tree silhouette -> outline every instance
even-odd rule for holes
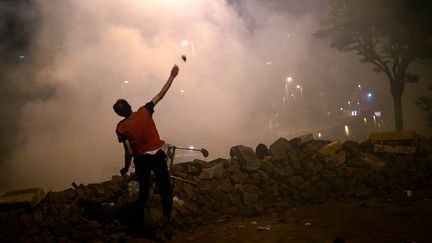
[[[390,91],[393,98],[395,117],[395,130],[403,130],[402,97],[406,83],[419,82],[419,76],[408,72],[410,65],[419,60],[432,58],[432,0],[329,0],[329,7],[327,15],[323,18],[321,28],[315,35],[330,41],[330,46],[342,52],[353,52],[360,56],[362,62],[372,64],[375,72],[383,72],[390,83]]]

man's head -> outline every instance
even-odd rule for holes
[[[127,117],[131,115],[132,114],[132,110],[131,107],[127,101],[123,99],[120,99],[116,101],[116,102],[113,106],[114,111],[120,116],[125,117]]]

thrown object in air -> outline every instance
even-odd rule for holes
[[[186,55],[182,55],[181,57],[184,62],[188,61],[187,60],[187,59]]]

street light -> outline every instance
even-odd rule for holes
[[[303,119],[307,118],[306,117],[305,111],[304,108],[303,96],[302,91],[302,86],[298,85],[295,87],[298,89],[300,89],[300,93],[301,97],[300,96],[302,111],[303,115]]]
[[[302,99],[302,86],[298,85],[297,84],[296,88],[300,89],[301,97]]]
[[[128,80],[124,80],[126,81],[122,82],[122,92],[124,92],[125,85],[129,84],[129,81]]]
[[[190,44],[191,48],[192,54],[193,59],[195,59],[195,50],[194,43],[190,42],[186,40],[184,40],[181,42],[182,46],[186,47],[187,46]]]

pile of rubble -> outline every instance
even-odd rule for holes
[[[176,180],[175,185],[176,195],[184,201],[183,205],[177,205],[176,210],[178,223],[187,226],[199,224],[218,216],[228,215],[257,216],[267,211],[299,204],[319,203],[347,198],[363,198],[374,194],[395,191],[406,191],[429,184],[432,176],[432,145],[431,140],[419,137],[412,132],[401,132],[397,133],[381,133],[371,134],[370,139],[360,144],[351,140],[346,142],[314,140],[310,134],[290,140],[280,138],[268,148],[262,144],[258,145],[255,152],[250,148],[241,145],[231,148],[230,159],[218,159],[210,162],[196,161],[175,166],[174,175],[196,182],[196,185]]]
[[[209,162],[197,160],[188,163],[178,164],[173,167],[174,203],[173,221],[176,228],[188,228],[230,215],[255,216],[268,212],[300,204],[320,203],[347,198],[362,198],[378,193],[409,190],[428,185],[432,175],[432,141],[411,133],[389,133],[371,134],[370,139],[360,144],[353,141],[333,141],[314,140],[311,134],[289,140],[281,138],[268,147],[261,143],[254,149],[240,145],[231,148],[229,159],[220,158]],[[113,176],[112,180],[98,184],[80,185],[73,183],[73,187],[61,192],[49,192],[36,206],[0,212],[0,239],[11,241],[39,240],[44,242],[61,241],[111,241],[128,237],[133,204],[138,195],[138,185],[133,176],[124,177]],[[149,203],[154,218],[160,210],[159,199],[155,189]]]

